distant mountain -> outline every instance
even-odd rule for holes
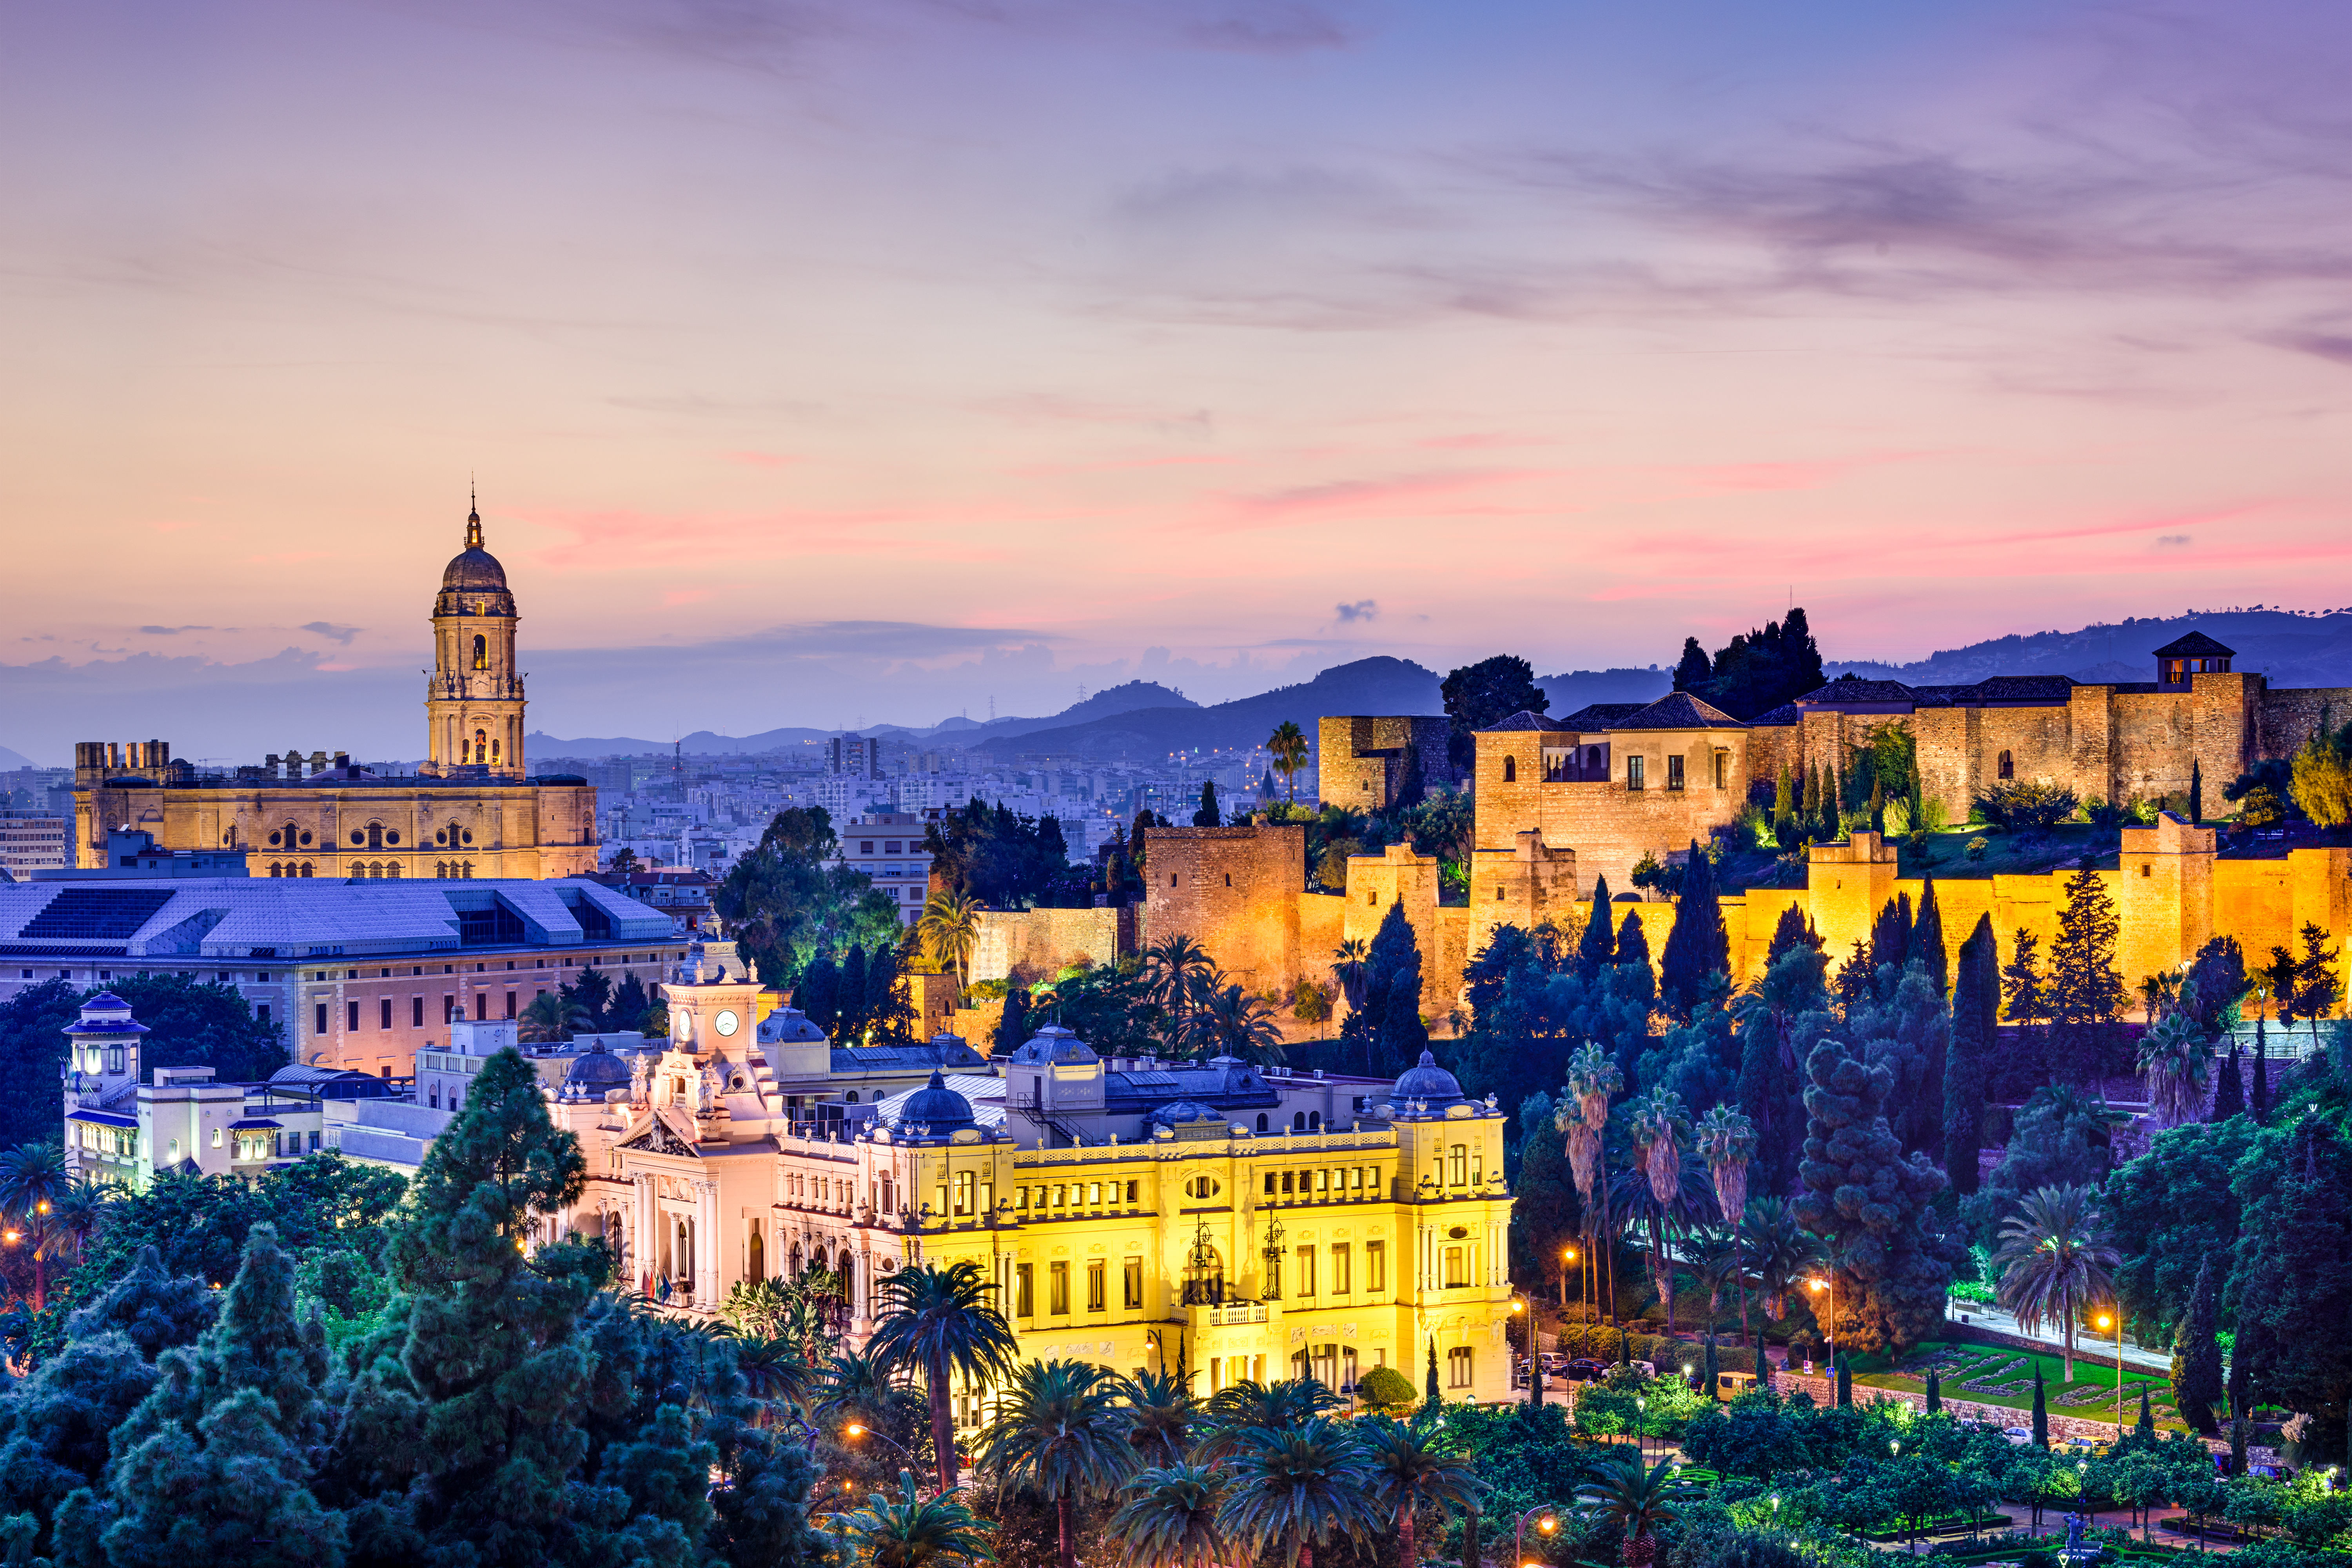
[[[993,735],[973,746],[976,752],[1001,758],[1019,754],[1067,755],[1100,760],[1143,760],[1186,749],[1241,749],[1263,744],[1275,727],[1286,719],[1296,721],[1312,739],[1323,716],[1359,714],[1435,714],[1443,711],[1437,675],[1413,662],[1377,656],[1325,670],[1307,682],[1210,706],[1140,708],[1074,724],[1059,724],[1016,736]]]
[[[2157,673],[2153,650],[2194,629],[2234,649],[2233,669],[2265,674],[2273,687],[2352,687],[2352,608],[2311,615],[2258,608],[2157,618],[2134,618],[2070,632],[2053,631],[1990,639],[1905,665],[1824,657],[1825,668],[1832,677],[1850,671],[1873,679],[1890,679],[1916,685],[1964,684],[2003,674],[2063,674],[2084,682],[2151,681]]]
[[[36,766],[30,760],[5,747],[0,747],[0,771],[8,771]]]
[[[835,731],[795,727],[779,729],[742,737],[723,736],[709,731],[698,731],[673,742],[629,737],[555,738],[535,731],[526,735],[526,756],[590,758],[671,753],[674,744],[689,755],[708,755],[769,752],[824,739]]]
[[[1623,668],[1595,671],[1578,670],[1538,679],[1549,699],[1549,715],[1562,718],[1591,703],[1650,702],[1668,693],[1672,685],[1672,672],[1654,666],[1648,668]]]

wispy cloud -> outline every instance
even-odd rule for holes
[[[364,628],[324,621],[315,621],[302,625],[299,629],[349,646]]]
[[[1378,618],[1381,609],[1376,600],[1365,599],[1350,603],[1340,603],[1335,606],[1336,620],[1341,624],[1369,622]]]

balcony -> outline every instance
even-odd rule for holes
[[[1268,1323],[1276,1309],[1273,1303],[1235,1301],[1214,1305],[1196,1305],[1188,1309],[1195,1332],[1205,1328]]]

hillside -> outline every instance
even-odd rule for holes
[[[1413,662],[1383,656],[1356,661],[1323,671],[1309,681],[1207,707],[1139,709],[1085,722],[1045,728],[1019,737],[995,736],[977,743],[974,751],[998,758],[1027,754],[1140,760],[1186,749],[1242,749],[1262,744],[1276,726],[1286,719],[1297,722],[1311,738],[1324,715],[1441,713],[1437,675]]]
[[[1935,653],[1925,659],[1904,665],[1824,656],[1831,675],[1853,671],[1869,678],[1896,679],[1911,684],[1960,684],[2002,674],[2063,674],[2083,681],[2152,680],[2155,673],[2154,649],[2191,630],[2201,631],[2236,650],[2235,670],[2265,674],[2273,687],[2352,686],[2352,609],[2309,615],[2275,610],[2254,609],[2140,618],[2082,628],[2000,637]]]

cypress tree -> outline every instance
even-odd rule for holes
[[[2252,1102],[2254,1120],[2258,1124],[2266,1123],[2270,1106],[2266,1039],[2263,1016],[2258,1012],[2252,1066]]]
[[[1898,893],[1897,897],[1884,907],[1872,926],[1870,963],[1874,969],[1892,967],[1898,977],[1907,959],[1912,921],[1912,914],[1907,893]]]
[[[2233,1476],[2246,1475],[2248,1427],[2251,1414],[2247,1367],[2255,1331],[2251,1313],[2240,1319],[2238,1334],[2230,1361],[2227,1377],[2228,1400],[2231,1415],[2230,1436]]]
[[[836,1035],[844,1038],[853,1038],[862,1032],[868,1019],[866,1010],[867,959],[862,945],[853,943],[842,959],[836,991]]]
[[[1719,1400],[1720,1374],[1716,1335],[1711,1327],[1705,1341],[1703,1373],[1706,1394],[1710,1401]]]
[[[1614,957],[1615,934],[1612,922],[1612,906],[1605,875],[1596,879],[1590,916],[1578,945],[1577,959],[1580,970],[1588,977],[1608,965]]]
[[[1851,1365],[1848,1354],[1841,1350],[1836,1358],[1834,1372],[1835,1377],[1835,1405],[1841,1408],[1850,1408],[1853,1403]]]
[[[1211,827],[1223,826],[1213,780],[1203,780],[1198,805],[1192,818],[1192,825],[1197,827]]]
[[[1442,1402],[1442,1394],[1440,1386],[1433,1335],[1428,1339],[1427,1362],[1424,1395],[1426,1403],[1433,1407]]]
[[[1927,1372],[1925,1394],[1925,1413],[1930,1415],[1940,1413],[1942,1406],[1940,1391],[1939,1370],[1931,1365]]]
[[[2044,1382],[2038,1357],[2035,1361],[2033,1395],[2031,1415],[2031,1431],[2032,1447],[2046,1450],[2048,1447],[2048,1422]]]
[[[835,1030],[838,1021],[837,995],[839,971],[832,955],[821,953],[809,963],[794,993],[794,1003],[813,1024],[830,1034]]]
[[[1817,837],[1823,841],[1836,840],[1842,837],[1842,781],[1839,770],[1832,764],[1822,783],[1816,829]]]
[[[1792,842],[1795,827],[1796,808],[1791,776],[1788,764],[1784,760],[1778,770],[1771,819],[1771,827],[1776,846],[1785,853],[1796,847]]]
[[[1686,1020],[1703,994],[1710,973],[1728,972],[1728,942],[1718,898],[1713,864],[1694,838],[1690,844],[1682,889],[1676,900],[1675,920],[1662,953],[1660,992],[1668,1009],[1676,1016]]]
[[[2201,825],[2202,812],[2202,794],[2201,765],[2199,760],[2192,758],[2192,773],[2188,794],[2188,805],[2189,819],[2192,825]]]
[[[1005,994],[1003,1008],[993,1038],[994,1053],[1008,1055],[1025,1043],[1029,1033],[1027,1021],[1028,994],[1024,987],[1010,986]]]
[[[2155,1426],[2153,1422],[2148,1384],[2143,1383],[2140,1399],[2140,1405],[2135,1431],[2137,1436],[2152,1440],[2155,1436]]]
[[[1630,909],[1618,932],[1614,961],[1618,966],[1638,963],[1645,969],[1650,965],[1649,947],[1637,910]]]
[[[1799,827],[1803,837],[1817,837],[1821,811],[1818,769],[1804,767],[1801,760],[1799,780]]]
[[[1931,875],[1925,879],[1922,896],[1908,942],[1907,956],[1920,962],[1926,968],[1939,999],[1949,995],[1951,989],[1948,955],[1946,951],[1940,912]]]
[[[2231,1049],[2217,1078],[2213,1108],[2210,1120],[2218,1122],[2245,1112],[2245,1100],[2241,1064],[2241,1051],[2233,1037]]]
[[[1883,837],[1885,831],[1885,802],[1882,781],[1874,773],[1868,804],[1871,831]]]
[[[1809,922],[1798,903],[1792,902],[1784,908],[1776,921],[1766,956],[1767,970],[1790,949],[1801,943],[1811,945],[1818,950],[1822,944],[1810,928]]]
[[[1956,986],[1953,993],[1951,1042],[1944,1081],[1944,1167],[1957,1194],[1974,1195],[1979,1184],[1979,1151],[1981,1142],[1981,1121],[2000,1001],[1997,942],[1989,914],[1982,914],[1961,949]]]

